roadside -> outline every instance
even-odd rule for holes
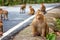
[[[29,26],[23,30],[16,35],[15,36],[13,39],[14,40],[45,40],[43,39],[39,36],[40,37],[33,37],[32,35],[32,31],[31,33],[32,29],[31,31],[31,26]],[[47,13],[60,13],[60,7],[55,8],[53,9],[48,11]],[[60,37],[57,37],[57,40],[60,40]]]

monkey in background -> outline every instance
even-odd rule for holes
[[[8,11],[7,10],[3,10],[3,13],[4,17],[3,15],[4,20],[8,20]]]
[[[4,21],[6,19],[8,19],[8,11],[6,10],[4,10],[0,8],[0,13],[1,21],[4,17]]]
[[[46,13],[46,8],[44,4],[42,2],[41,6],[41,10],[45,15]]]
[[[33,6],[29,6],[30,10],[29,14],[34,15],[35,11],[32,7]]]
[[[20,11],[25,12],[26,4],[22,4],[20,10]]]
[[[3,23],[1,19],[0,22],[0,38],[3,34]]]
[[[43,14],[42,13],[42,12],[37,11],[37,12],[34,19],[33,18],[32,24],[31,22],[33,36],[39,36],[39,35],[43,37],[47,37],[46,36],[49,32],[49,28],[46,21],[45,22],[45,18]]]

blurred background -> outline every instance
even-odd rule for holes
[[[14,5],[25,4],[25,3],[28,4],[39,4],[43,2],[46,3],[59,3],[60,1],[60,0],[0,0],[0,6],[7,6]]]

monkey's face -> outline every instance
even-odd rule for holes
[[[43,18],[45,17],[41,14],[38,14],[36,17],[36,19],[41,20],[45,19]]]
[[[38,11],[36,15],[36,19],[39,20],[44,20],[44,14],[43,16],[42,12]]]

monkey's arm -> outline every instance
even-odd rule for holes
[[[36,21],[34,19],[31,24],[32,28],[32,32],[33,36],[37,36],[37,30]]]

